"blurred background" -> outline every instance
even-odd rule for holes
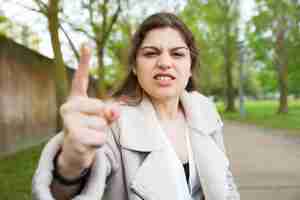
[[[70,80],[78,62],[80,45],[87,41],[94,51],[90,71],[91,80],[88,94],[101,98],[109,98],[122,84],[128,73],[127,63],[130,40],[138,25],[148,16],[159,11],[175,12],[189,27],[194,34],[200,51],[200,62],[196,72],[198,78],[197,87],[199,91],[209,97],[216,103],[225,123],[224,134],[227,150],[241,195],[241,199],[277,199],[300,200],[300,54],[300,0],[150,0],[79,0],[75,1],[57,0],[0,0],[0,176],[0,180],[5,180],[0,183],[0,199],[30,199],[31,179],[44,143],[61,128],[61,121],[57,111],[68,95]]]

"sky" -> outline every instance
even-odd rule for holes
[[[11,20],[20,24],[28,25],[33,32],[37,33],[39,38],[41,38],[41,43],[39,47],[40,53],[44,55],[49,57],[53,57],[51,46],[50,37],[47,31],[47,25],[46,27],[47,22],[45,18],[39,15],[34,12],[24,8],[23,5],[29,8],[33,8],[35,7],[31,0],[0,0],[0,10],[2,10],[7,17],[11,19]],[[241,25],[242,31],[245,24],[251,17],[254,13],[254,8],[255,4],[254,0],[241,0]],[[70,51],[66,45],[62,45],[63,50],[65,59],[70,63],[74,64],[75,60],[71,57],[74,55]],[[75,33],[71,33],[71,38],[76,38],[77,42],[76,44],[80,44],[85,41],[85,38]],[[160,9],[169,9],[172,5],[172,0],[165,0],[163,5],[158,5]],[[73,0],[72,6],[74,7],[79,6]],[[66,39],[62,37],[62,43],[66,44]],[[139,10],[141,9],[135,8],[132,10]]]
[[[241,11],[242,15],[241,16],[244,21],[248,21],[254,13],[255,1],[253,0],[241,0]]]

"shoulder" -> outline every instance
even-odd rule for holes
[[[218,115],[218,114],[217,110],[216,105],[212,99],[202,94],[197,91],[193,91],[191,92],[186,92],[185,96],[188,96],[184,98],[188,98],[188,101],[193,107],[198,108],[202,110],[202,112],[211,112]]]
[[[198,116],[199,119],[205,119],[214,122],[220,126],[222,127],[223,123],[217,109],[216,105],[212,99],[202,94],[197,91],[194,91],[190,92],[185,92],[182,97],[181,101],[185,104],[184,105],[194,116]]]
[[[191,91],[193,92],[188,92],[189,97],[191,98],[193,102],[203,105],[206,105],[215,107],[215,105],[213,101],[213,100],[197,91]]]

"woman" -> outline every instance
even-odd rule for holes
[[[212,200],[239,199],[239,195],[236,189],[229,167],[229,162],[225,153],[222,134],[222,123],[213,103],[205,97],[194,90],[193,80],[195,74],[191,73],[197,64],[198,53],[192,33],[188,29],[175,15],[168,13],[157,13],[147,18],[139,28],[133,38],[132,49],[130,53],[130,73],[127,80],[115,97],[121,101],[117,104],[112,104],[87,97],[88,75],[88,65],[90,52],[87,48],[83,48],[80,64],[73,80],[70,98],[60,109],[64,124],[64,131],[51,139],[42,152],[41,158],[33,180],[33,195],[35,199],[72,199],[81,200],[85,199],[128,200],[156,199],[189,200],[203,199]]]

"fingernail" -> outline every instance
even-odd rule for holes
[[[112,108],[111,112],[111,116],[113,120],[117,119],[119,116],[119,112],[117,110],[113,110]]]
[[[85,44],[82,44],[81,49],[81,53],[84,54],[89,54],[90,52],[90,48],[88,44],[87,43],[83,43]]]

